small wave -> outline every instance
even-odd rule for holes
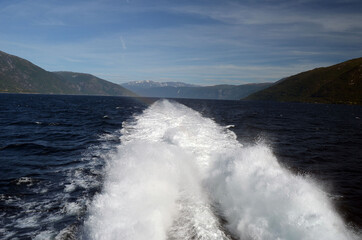
[[[30,150],[44,152],[42,153],[49,152],[55,152],[59,151],[59,149],[55,147],[43,145],[44,144],[32,143],[17,143],[13,144],[11,143],[1,148],[0,150]]]
[[[24,185],[32,186],[36,181],[36,180],[30,177],[22,177],[20,178],[15,181],[16,183],[16,185],[21,185],[26,184]]]
[[[85,215],[87,207],[92,196],[99,190],[102,179],[102,169],[104,165],[103,156],[106,156],[111,150],[111,145],[120,142],[111,141],[120,135],[118,130],[113,137],[111,133],[105,137],[100,136],[95,145],[90,145],[81,156],[76,155],[76,158],[71,158],[60,161],[50,161],[47,164],[35,158],[27,163],[22,162],[20,167],[27,168],[42,169],[41,174],[35,173],[15,178],[4,180],[1,184],[7,184],[11,188],[22,189],[15,195],[10,195],[0,194],[0,206],[3,211],[0,215],[4,224],[0,229],[0,239],[13,239],[17,238],[32,239],[79,239],[77,236],[78,227],[81,223]],[[44,146],[40,140],[35,143],[7,144],[6,150],[30,150],[35,151],[51,150],[52,147]],[[77,145],[58,146],[53,152],[62,152],[72,149],[77,149]],[[11,230],[16,228],[17,232]],[[47,178],[47,174],[52,175]]]

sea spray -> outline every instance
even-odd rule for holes
[[[199,113],[177,103],[161,100],[152,105],[132,121],[124,123],[120,145],[117,153],[108,160],[103,191],[96,196],[90,208],[89,216],[85,223],[84,239],[229,239],[228,232],[232,233],[234,238],[251,239],[358,239],[346,227],[331,205],[325,193],[312,181],[304,177],[294,175],[281,167],[269,147],[259,144],[249,147],[243,147],[236,139],[236,135],[226,127],[220,126],[210,119],[202,117]]]
[[[351,239],[358,238],[346,229],[343,222],[332,206],[325,192],[320,189],[312,180],[302,176],[292,174],[280,166],[269,148],[261,144],[255,146],[239,149],[220,155],[215,155],[216,163],[214,168],[210,173],[208,181],[210,196],[213,200],[222,210],[224,216],[228,221],[228,228],[236,235],[243,239]]]
[[[176,212],[176,202],[178,195],[178,183],[182,180],[178,170],[178,162],[174,159],[183,153],[162,143],[153,143],[140,141],[128,144],[120,147],[119,152],[108,164],[107,169],[107,177],[105,181],[103,193],[99,195],[94,199],[89,219],[86,224],[88,237],[92,239],[165,239],[167,230],[171,225]]]

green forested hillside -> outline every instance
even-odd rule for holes
[[[58,73],[49,72],[39,67],[24,59],[0,51],[0,92],[11,93],[32,93],[53,94],[98,95],[131,96],[135,96],[135,94],[119,85],[106,81],[89,74],[84,74],[64,72],[56,72]]]
[[[128,90],[117,84],[101,79],[90,74],[81,73],[67,72],[53,72],[62,78],[72,89],[77,89],[78,93],[76,94],[89,95],[101,95],[122,96],[136,96],[134,93]]]
[[[263,90],[250,95],[246,100],[268,100],[286,102],[300,102],[323,103],[361,104],[362,104],[362,58],[357,58],[328,67],[319,68],[305,72],[286,78]]]

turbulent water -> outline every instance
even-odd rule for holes
[[[2,104],[0,136],[1,170],[0,235],[2,239],[170,239],[350,239],[361,239],[359,231],[361,212],[350,213],[349,209],[357,209],[361,199],[361,186],[353,184],[360,179],[361,168],[360,155],[347,159],[336,166],[334,162],[323,164],[329,158],[316,150],[315,162],[328,173],[317,175],[309,161],[308,153],[300,153],[306,145],[289,146],[280,140],[288,136],[295,140],[304,137],[305,132],[298,132],[298,126],[291,126],[292,120],[284,118],[277,112],[277,117],[259,116],[261,112],[274,107],[249,103],[179,100],[183,104],[172,101],[159,100],[149,105],[137,100],[121,98],[46,96],[28,96],[20,102],[19,95],[1,95],[2,99],[9,101],[10,106]],[[361,108],[348,109],[354,118],[348,126],[354,129],[354,139],[347,139],[358,146],[362,139],[357,127],[361,127],[360,119],[356,114],[362,113]],[[286,108],[282,112],[292,114],[296,106],[303,107],[308,105],[285,105],[279,104],[275,109]],[[352,164],[347,160],[354,161],[355,176],[342,173]],[[318,138],[318,147],[329,144],[325,138]],[[309,125],[302,119],[298,120],[307,133]],[[257,129],[259,120],[269,127]],[[317,141],[313,134],[307,134],[312,139],[307,141]],[[294,162],[289,160],[294,149]],[[325,134],[324,130],[315,131],[321,135]],[[335,134],[334,130],[329,129],[330,135]],[[351,203],[342,199],[354,199]],[[347,188],[343,187],[346,182],[350,184]],[[322,123],[329,128],[332,124]],[[309,110],[314,114],[319,111]],[[280,133],[287,129],[288,133]]]

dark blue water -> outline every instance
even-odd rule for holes
[[[46,239],[51,238],[70,239],[75,238],[87,215],[88,207],[95,193],[101,191],[104,175],[103,168],[108,155],[115,151],[120,142],[122,123],[128,120],[148,107],[152,100],[112,97],[0,94],[0,239]],[[310,175],[326,187],[334,205],[347,224],[358,230],[362,227],[362,211],[360,206],[362,201],[362,106],[243,102],[237,101],[184,100],[176,100],[212,119],[222,126],[233,125],[232,131],[236,133],[239,141],[245,145],[250,145],[262,141],[271,146],[280,163],[296,174]]]
[[[1,222],[0,239],[10,239],[16,237],[23,239],[32,238],[44,232],[58,232],[64,229],[78,227],[85,213],[87,202],[101,186],[102,178],[101,170],[104,164],[102,155],[112,150],[115,145],[120,144],[115,131],[121,128],[123,121],[145,108],[145,104],[126,98],[115,98],[67,96],[27,95],[16,95],[0,94],[0,215]],[[45,240],[48,235],[44,234]]]

